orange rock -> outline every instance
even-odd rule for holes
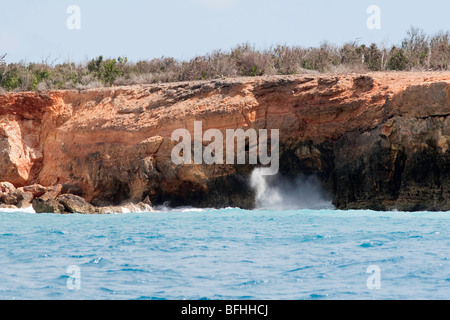
[[[379,73],[360,74],[276,76],[108,88],[79,91],[70,90],[41,93],[11,93],[0,95],[0,180],[10,182],[17,187],[39,184],[47,187],[59,184],[76,186],[88,202],[117,204],[130,199],[142,201],[148,196],[157,203],[167,200],[202,205],[213,203],[219,191],[225,194],[217,204],[251,207],[251,200],[236,200],[240,194],[251,194],[240,177],[246,177],[252,169],[248,166],[176,166],[171,163],[170,154],[174,143],[169,139],[175,129],[186,128],[193,134],[194,120],[203,122],[203,130],[214,129],[222,130],[239,128],[280,129],[281,149],[285,171],[317,173],[328,187],[339,199],[334,202],[340,207],[345,207],[351,199],[343,201],[337,176],[346,163],[351,164],[380,143],[389,143],[388,150],[420,149],[427,145],[426,141],[418,142],[419,133],[413,126],[426,130],[424,120],[448,116],[450,112],[450,73]],[[445,147],[449,134],[447,126],[441,122],[430,125],[430,138],[437,136],[437,145]],[[392,162],[383,166],[394,170],[395,158],[392,152]],[[393,172],[386,172],[386,179],[399,179]],[[401,197],[401,192],[393,197]]]

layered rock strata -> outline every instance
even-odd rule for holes
[[[1,190],[0,203],[15,206],[34,202],[36,207],[50,199],[40,199],[52,188],[59,185],[70,189],[58,192],[54,211],[76,211],[78,197],[85,200],[91,213],[100,207],[117,206],[125,202],[163,204],[178,206],[254,208],[255,194],[248,181],[255,165],[197,164],[175,165],[171,159],[171,152],[177,142],[171,140],[172,132],[181,128],[194,133],[194,121],[201,121],[203,130],[218,129],[224,133],[228,129],[280,129],[280,176],[316,176],[338,209],[419,210],[450,210],[450,73],[372,73],[363,74],[278,76],[125,87],[72,91],[0,94],[0,180],[11,183]]]

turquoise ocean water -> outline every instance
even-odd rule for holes
[[[248,211],[237,209],[212,210],[180,209],[156,212],[103,215],[59,215],[4,211],[0,213],[0,299],[118,299],[189,299],[236,299],[240,300],[255,299],[283,300],[290,299],[450,299],[450,213],[436,212],[419,212],[415,213],[323,210],[295,210],[285,211],[263,210]],[[376,281],[372,276],[370,266],[378,267]]]

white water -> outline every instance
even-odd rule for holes
[[[113,214],[141,213],[152,212],[156,211],[151,207],[152,206],[146,205],[143,207],[138,206],[134,204],[126,204],[126,205],[115,207],[115,211],[111,212]],[[30,207],[26,208],[0,208],[0,213],[36,213],[36,212],[31,205]]]
[[[0,208],[0,213],[20,213],[18,212],[25,213],[35,213],[35,211],[31,205],[30,207],[26,208]]]
[[[334,208],[330,200],[320,186],[317,180],[313,178],[297,178],[293,180],[280,176],[275,177],[262,175],[262,168],[257,168],[252,172],[251,179],[251,185],[254,189],[256,193],[256,200],[257,208],[261,209],[280,210],[311,209],[332,209]]]

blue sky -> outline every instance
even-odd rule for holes
[[[167,0],[163,1],[133,0],[122,1],[116,0],[1,0],[0,5],[0,52],[8,52],[8,63],[23,60],[29,62],[50,61],[63,62],[68,60],[80,62],[102,55],[109,57],[125,56],[134,61],[164,56],[186,59],[218,49],[228,50],[238,44],[248,42],[261,49],[277,44],[309,46],[316,46],[325,41],[336,44],[359,39],[360,43],[399,43],[410,26],[416,26],[431,34],[441,30],[450,30],[450,2],[441,0],[416,1],[354,0],[305,0]],[[70,15],[66,11],[70,5],[77,5],[81,11],[81,30],[69,30],[65,23]],[[370,30],[365,23],[370,16],[366,11],[371,4],[381,8],[381,30]]]

